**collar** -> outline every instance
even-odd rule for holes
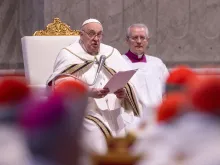
[[[130,59],[132,63],[142,62],[146,63],[147,62],[146,57],[143,53],[143,55],[137,55],[133,53],[129,50],[125,55]]]
[[[107,58],[111,56],[114,52],[115,49],[113,47],[109,46],[106,45],[101,43],[100,45],[100,49],[98,54],[94,56],[95,55],[91,55],[86,52],[82,45],[84,44],[80,44],[80,40],[79,40],[75,42],[74,43],[67,47],[65,48],[68,49],[71,53],[72,54],[73,54],[78,57],[78,58],[83,59],[86,61],[93,61],[100,60],[98,59],[102,56],[100,55],[105,55]]]

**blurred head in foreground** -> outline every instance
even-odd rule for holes
[[[22,131],[17,126],[17,118],[22,110],[22,105],[30,95],[30,90],[26,82],[20,78],[16,77],[2,77],[0,80],[0,136],[0,141],[1,145],[0,156],[0,164],[15,165],[20,165],[29,164],[31,159],[30,153]]]
[[[173,92],[178,91],[178,92],[186,90],[185,89],[186,84],[190,82],[190,81],[194,81],[198,78],[197,77],[196,73],[189,68],[190,67],[184,66],[178,66],[171,71],[169,76],[166,81],[165,93]]]
[[[189,96],[192,104],[196,111],[204,112],[215,115],[220,117],[220,78],[212,76],[209,77],[205,78],[204,78],[195,84],[192,84],[189,88]]]
[[[146,158],[140,164],[147,164],[151,165],[156,164],[167,164],[196,165],[217,165],[220,161],[220,150],[218,146],[220,145],[220,133],[219,129],[220,125],[220,101],[219,103],[220,95],[220,80],[216,77],[206,77],[196,82],[189,83],[187,86],[187,92],[181,93],[169,93],[158,109],[157,119],[157,123],[153,131],[149,132],[147,136],[143,137],[136,144],[133,151],[145,154]]]
[[[16,120],[18,115],[22,109],[22,104],[30,97],[31,93],[31,91],[27,84],[24,80],[13,77],[5,77],[7,78],[2,78],[0,81],[0,123],[6,123],[4,122],[10,123],[14,123]]]
[[[33,101],[27,104],[20,118],[20,124],[26,133],[30,148],[37,161],[44,160],[48,161],[53,164],[60,165],[68,165],[77,164],[78,159],[80,150],[78,140],[80,136],[80,130],[81,128],[85,110],[87,105],[87,93],[88,91],[86,86],[82,83],[78,81],[71,79],[64,79],[61,81],[57,82],[54,90],[47,100],[39,101]]]
[[[186,106],[186,95],[182,93],[178,92],[172,92],[168,94],[167,95],[163,100],[163,101],[159,107],[157,109],[156,119],[157,123],[163,123],[163,122],[167,123],[173,120],[183,113],[185,110],[184,106]]]

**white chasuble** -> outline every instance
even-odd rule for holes
[[[129,58],[125,55],[122,56],[133,69],[138,69],[137,73],[136,74],[136,79],[137,79],[140,86],[139,88],[140,90],[138,91],[142,98],[143,98],[144,103],[144,115],[153,115],[154,112],[148,112],[150,111],[154,111],[154,107],[156,107],[161,103],[163,94],[164,92],[165,82],[169,74],[168,70],[165,65],[159,58],[147,55],[145,55],[146,57],[146,61],[148,62],[140,62],[132,63]]]
[[[112,47],[107,45],[101,44],[99,53],[95,56],[89,55],[82,47],[78,40],[76,42],[65,48],[61,50],[56,60],[54,67],[54,71],[48,80],[47,84],[51,84],[51,81],[57,76],[64,72],[71,73],[71,67],[75,65],[84,66],[72,74],[76,77],[80,79],[86,83],[91,84],[94,80],[98,65],[97,62],[102,54],[106,56],[105,67],[103,67],[100,73],[96,82],[91,88],[103,88],[110,79],[112,77],[112,73],[106,68],[110,68],[116,72],[121,71],[130,70],[131,68],[124,60],[118,51]],[[126,132],[126,127],[129,127],[137,117],[134,116],[141,114],[141,106],[139,103],[135,93],[134,92],[136,90],[132,90],[133,92],[129,97],[132,104],[126,104],[127,106],[122,106],[129,101],[122,99],[118,99],[115,94],[109,94],[104,97],[99,99],[89,98],[89,101],[86,113],[91,116],[95,117],[105,124],[105,125],[110,131],[113,136],[124,136]],[[102,133],[98,127],[94,125],[95,124],[85,118],[84,127],[85,136],[82,137],[88,150],[102,153],[106,150],[106,146],[104,137]],[[132,83],[137,80],[130,79],[131,87],[135,87]]]

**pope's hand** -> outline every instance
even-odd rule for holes
[[[120,88],[122,89],[119,89],[115,92],[113,93],[115,94],[117,98],[122,99],[122,98],[126,98],[126,92],[125,88]]]
[[[106,96],[109,92],[109,89],[95,88],[91,88],[89,92],[89,97],[96,98],[102,98]]]

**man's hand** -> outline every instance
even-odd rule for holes
[[[89,97],[96,98],[102,98],[106,96],[109,92],[109,89],[95,88],[91,88],[89,92]]]
[[[115,92],[113,93],[115,94],[117,98],[122,99],[122,98],[126,98],[126,92],[125,88],[120,88],[122,89],[119,89]]]

